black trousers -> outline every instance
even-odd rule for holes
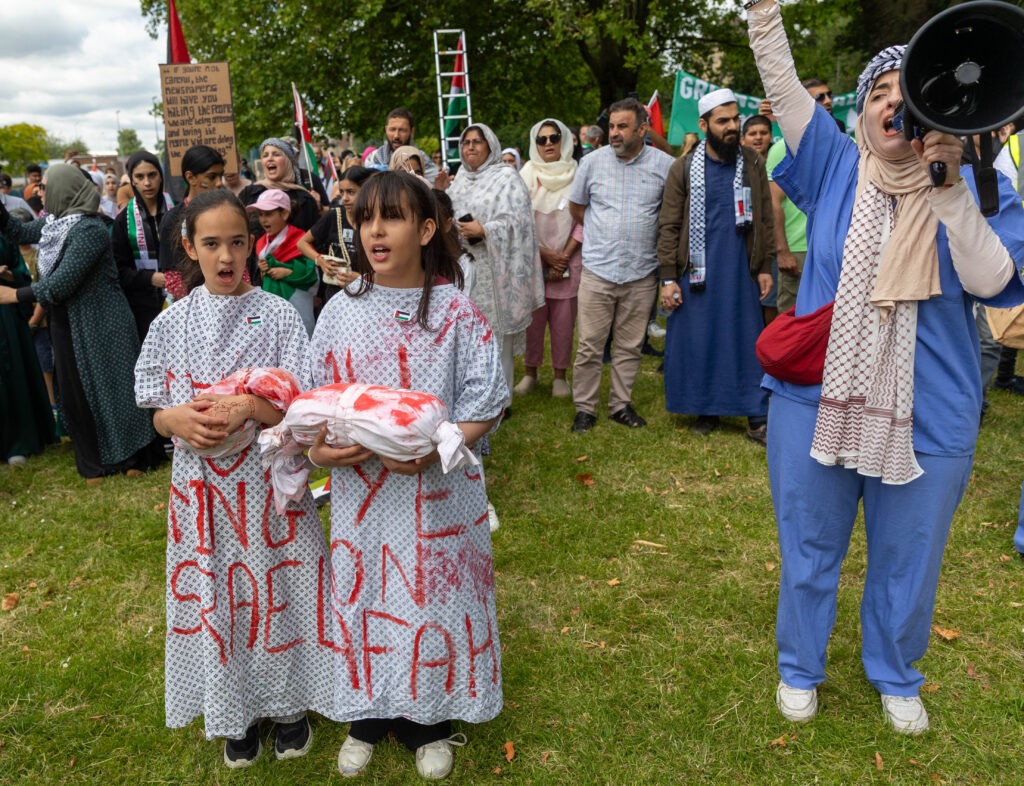
[[[376,744],[390,733],[411,751],[437,740],[446,739],[451,736],[451,721],[447,720],[436,724],[428,725],[419,724],[404,718],[394,718],[390,719],[366,719],[352,722],[349,734],[356,739],[371,744]]]

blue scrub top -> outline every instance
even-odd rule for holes
[[[979,345],[972,305],[974,300],[1003,308],[1024,303],[1024,210],[1009,181],[1000,177],[1000,213],[987,220],[1008,250],[1018,271],[1000,294],[990,299],[975,298],[964,291],[952,263],[945,226],[940,223],[935,241],[938,248],[941,295],[919,303],[914,376],[913,442],[916,452],[944,456],[966,456],[974,452],[982,403]],[[795,315],[806,315],[835,299],[840,273],[843,248],[850,223],[858,179],[859,150],[851,138],[841,133],[830,115],[817,105],[795,156],[788,150],[772,177],[797,207],[807,214],[808,250],[798,292]],[[797,386],[766,375],[762,386],[776,394],[817,405],[821,386]],[[974,198],[978,199],[971,167],[960,167]]]

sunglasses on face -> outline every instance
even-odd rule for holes
[[[535,141],[538,146],[545,146],[548,144],[559,144],[562,138],[560,131],[546,136],[542,135],[535,136]]]
[[[818,103],[824,103],[826,99],[833,99],[833,91],[828,91],[814,95],[814,100]]]

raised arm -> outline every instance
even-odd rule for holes
[[[762,0],[748,11],[748,27],[751,48],[770,104],[788,148],[795,154],[803,135],[813,115],[815,103],[801,83],[797,73],[782,21],[780,9],[776,0]]]

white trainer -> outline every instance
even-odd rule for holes
[[[419,747],[415,753],[417,771],[420,776],[429,780],[440,780],[446,778],[451,772],[453,765],[453,755],[452,746],[464,746],[467,741],[464,734],[458,733],[448,738],[435,741]]]
[[[660,326],[655,320],[651,320],[648,324],[647,331],[648,338],[657,339],[664,338],[666,334],[666,329]]]
[[[513,389],[513,393],[518,396],[526,395],[535,389],[538,385],[537,377],[529,375],[524,375],[517,385],[515,385]]]
[[[927,713],[922,701],[918,696],[907,697],[881,694],[881,702],[886,719],[896,732],[914,735],[924,733],[929,727],[929,721]]]
[[[800,723],[808,721],[816,715],[818,708],[817,694],[816,689],[801,689],[790,686],[780,681],[776,693],[776,703],[780,712],[788,721]]]
[[[499,529],[500,523],[494,506],[489,501],[487,506],[488,514],[489,529],[491,533],[495,532]]]
[[[342,744],[338,757],[338,767],[341,775],[348,778],[360,775],[370,761],[374,745],[348,736]]]

